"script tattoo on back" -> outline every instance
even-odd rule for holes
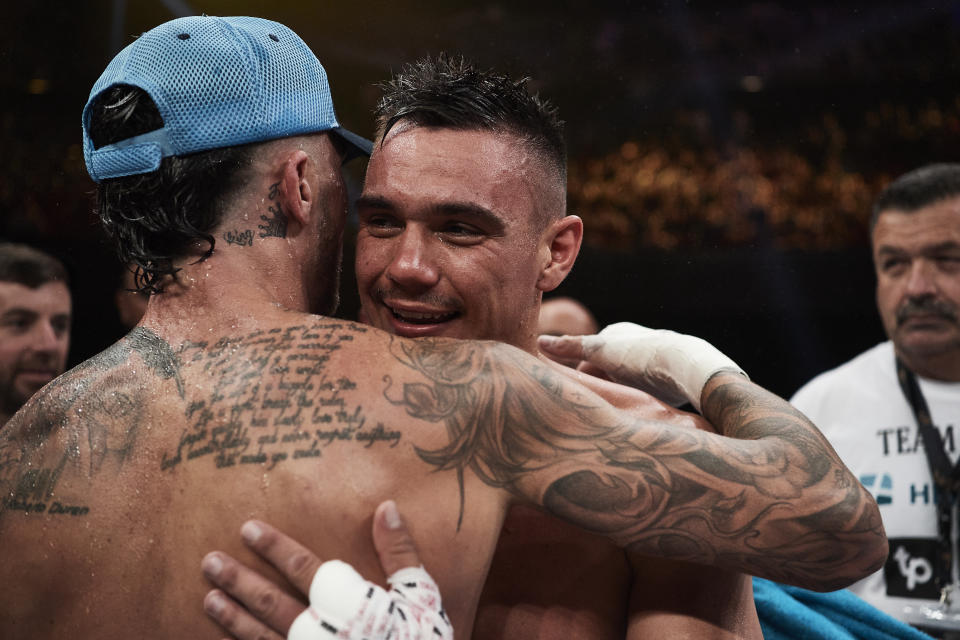
[[[241,465],[261,465],[268,469],[295,461],[320,459],[328,447],[396,448],[401,440],[401,432],[380,421],[369,421],[356,391],[356,380],[327,368],[329,357],[369,329],[357,324],[317,318],[296,325],[254,331],[240,335],[224,336],[212,342],[186,342],[174,348],[148,328],[137,328],[112,347],[47,386],[17,419],[17,439],[8,437],[14,430],[0,430],[0,514],[7,509],[48,513],[48,503],[66,466],[84,461],[89,476],[99,474],[109,460],[121,467],[132,453],[148,420],[151,400],[147,390],[166,380],[181,402],[165,404],[182,407],[183,427],[157,462],[161,471],[172,473],[186,463],[209,464],[221,469]],[[33,462],[43,444],[54,436],[71,440],[54,461]],[[149,378],[131,372],[145,364]],[[187,384],[202,378],[205,384]]]
[[[353,341],[354,335],[368,331],[364,326],[336,321],[318,321],[313,323],[256,331],[243,336],[222,338],[212,344],[201,342],[183,344],[177,356],[213,381],[213,390],[204,398],[190,398],[185,411],[187,426],[176,445],[164,454],[160,463],[163,470],[173,469],[187,461],[205,458],[213,460],[218,469],[246,464],[264,464],[270,469],[289,460],[320,458],[326,446],[350,443],[367,448],[377,445],[396,448],[402,434],[379,421],[368,421],[365,411],[353,392],[357,385],[351,378],[326,369],[331,354]]]
[[[554,370],[504,345],[424,339],[392,342],[391,353],[401,363],[423,375],[430,383],[386,384],[385,396],[413,417],[445,424],[450,443],[438,449],[416,449],[420,458],[440,471],[456,472],[461,490],[461,523],[465,504],[463,476],[469,469],[486,484],[518,492],[523,483],[536,479],[535,486],[546,486],[540,501],[549,511],[588,530],[607,535],[636,552],[739,569],[756,566],[754,573],[797,583],[799,575],[809,577],[811,584],[822,583],[823,548],[836,554],[832,564],[840,574],[859,559],[838,550],[836,535],[823,530],[884,535],[881,523],[860,507],[863,497],[823,438],[801,423],[807,419],[783,402],[765,402],[766,392],[726,384],[713,392],[705,404],[706,414],[743,441],[603,411],[600,400],[583,396]],[[830,502],[800,501],[805,492],[823,486]],[[822,527],[823,523],[844,518],[842,526]],[[752,438],[774,437],[776,446]]]

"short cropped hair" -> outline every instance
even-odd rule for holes
[[[135,285],[140,292],[158,292],[163,276],[175,274],[174,260],[184,257],[198,240],[207,247],[199,261],[205,260],[214,252],[215,240],[211,232],[221,222],[227,198],[239,185],[252,158],[251,145],[216,149],[180,157],[165,157],[155,172],[103,180],[98,186],[97,210],[105,230],[113,240],[120,261],[135,265]],[[164,122],[152,98],[142,89],[128,85],[118,85],[102,93],[92,104],[89,131],[94,147],[98,148],[161,128]]]
[[[462,57],[456,58],[441,54],[436,59],[426,58],[407,65],[389,81],[380,84],[383,95],[375,111],[377,119],[377,137],[381,142],[394,125],[402,121],[418,126],[465,130],[485,130],[513,135],[549,161],[556,170],[565,188],[566,182],[566,148],[563,132],[563,123],[559,118],[557,110],[551,103],[528,91],[526,86],[528,79],[515,80],[492,71],[481,71]]]
[[[882,212],[894,209],[910,213],[946,199],[960,196],[960,164],[953,163],[927,165],[909,172],[897,178],[882,191],[874,204],[870,226],[871,235]]]
[[[13,243],[0,243],[0,281],[16,283],[32,289],[36,289],[50,282],[61,282],[69,288],[69,279],[68,272],[62,263],[56,258],[35,248],[26,245]]]

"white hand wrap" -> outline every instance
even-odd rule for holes
[[[310,606],[295,619],[288,632],[288,640],[453,640],[453,630],[442,607],[439,589],[428,573],[421,566],[402,569],[388,578],[391,588],[389,592],[366,580],[348,564],[337,560],[324,562],[314,575],[309,592]]]
[[[631,323],[618,323],[608,326],[596,335],[582,337],[582,344],[585,360],[601,368],[614,380],[646,391],[675,407],[690,402],[699,412],[702,391],[708,380],[719,371],[731,371],[747,377],[746,373],[732,360],[706,341],[696,337],[665,330],[655,330]]]

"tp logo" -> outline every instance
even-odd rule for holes
[[[906,578],[906,586],[909,591],[913,591],[918,583],[926,583],[931,579],[933,572],[930,562],[925,558],[911,557],[903,546],[898,546],[892,558],[897,562],[900,572]]]
[[[939,598],[939,591],[935,577],[935,570],[931,558],[935,557],[936,549],[936,540],[930,539],[901,538],[889,540],[891,552],[884,567],[884,574],[887,586],[887,594],[891,596],[914,598],[933,599]]]

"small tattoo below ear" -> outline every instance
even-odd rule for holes
[[[260,219],[266,223],[258,226],[260,238],[272,237],[285,238],[287,235],[287,217],[284,213],[279,203],[267,206],[268,212],[273,215],[261,215]],[[273,184],[269,187],[268,196],[269,200],[275,201],[279,193],[279,182]]]
[[[250,228],[245,230],[240,230],[226,231],[223,235],[223,239],[229,244],[233,244],[241,246],[252,246],[254,237],[253,232]]]
[[[260,218],[266,223],[258,226],[260,238],[272,237],[285,238],[287,235],[287,218],[279,205],[275,206],[269,206],[268,210],[273,216],[261,215]]]

